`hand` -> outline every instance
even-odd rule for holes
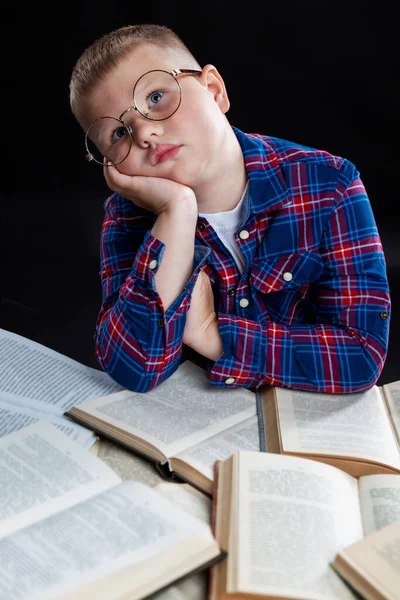
[[[175,204],[184,199],[186,204],[191,201],[197,215],[197,204],[195,194],[191,188],[179,183],[165,178],[161,178],[135,175],[135,176],[126,175],[119,172],[115,166],[105,166],[103,169],[106,182],[110,189],[118,193],[138,206],[153,213],[158,216],[162,212],[168,209],[172,203]]]
[[[214,297],[210,280],[207,274],[200,270],[198,278],[193,289],[190,308],[188,312],[183,337],[183,342],[203,354],[207,355],[203,350],[206,330],[214,323],[218,320],[214,309]]]

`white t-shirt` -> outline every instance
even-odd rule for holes
[[[206,213],[199,213],[199,215],[205,218],[210,223],[220,239],[233,257],[241,274],[243,272],[245,265],[245,259],[235,239],[235,234],[242,217],[242,212],[244,200],[246,196],[248,188],[248,183],[247,183],[241,199],[234,209],[228,211],[208,214]]]

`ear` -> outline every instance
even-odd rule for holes
[[[201,83],[205,86],[207,90],[211,92],[221,111],[225,114],[229,110],[230,104],[224,82],[222,77],[214,65],[208,64],[203,69],[200,78]]]

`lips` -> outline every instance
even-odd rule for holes
[[[154,167],[157,163],[164,162],[172,158],[178,153],[180,146],[171,144],[161,144],[154,149],[150,153],[150,164]]]

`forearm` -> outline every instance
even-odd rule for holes
[[[199,270],[207,255],[206,249],[196,247],[192,267],[192,272],[188,279],[188,283],[169,308],[166,314],[155,284],[155,272],[149,266],[154,259],[161,266],[165,245],[148,231],[134,258],[132,268],[116,270],[112,273],[105,271],[102,280],[103,300],[96,324],[96,356],[103,369],[122,386],[135,391],[144,392],[158,385],[172,374],[179,365],[182,346],[182,340],[190,298]],[[125,263],[131,262],[126,259],[124,254]]]
[[[189,303],[189,297],[198,273],[199,266],[197,263],[186,287],[169,309],[169,315],[165,315],[159,295],[154,284],[154,276],[148,281],[147,268],[140,272],[134,267],[130,275],[120,276],[125,280],[120,286],[116,280],[117,295],[112,295],[103,302],[96,324],[96,356],[103,369],[122,386],[135,391],[144,392],[155,387],[170,376],[179,365],[182,347],[182,340]],[[160,256],[164,247],[159,240],[150,237],[144,245],[146,249],[138,254],[134,262],[137,267],[150,262],[150,258],[155,256],[161,260]],[[195,263],[204,261],[205,257],[201,258],[195,254]],[[105,281],[103,287],[108,287]]]
[[[165,312],[174,301],[183,291],[193,271],[195,228],[197,220],[197,206],[195,197],[187,196],[177,200],[159,215],[150,233],[165,245],[165,250],[160,264],[155,275],[155,282],[157,291],[162,301]]]
[[[211,382],[216,385],[225,385],[227,379],[233,380],[230,384],[248,387],[256,387],[266,384],[277,386],[315,391],[335,393],[347,393],[365,390],[372,386],[379,376],[385,359],[386,351],[385,344],[374,336],[348,328],[343,328],[325,324],[285,326],[271,321],[266,327],[256,322],[230,315],[219,315],[219,329],[223,344],[223,354],[213,366],[211,372]]]
[[[95,342],[96,357],[103,370],[122,386],[133,391],[145,392],[154,387],[170,376],[179,364],[181,351],[179,340],[180,318],[166,327],[160,320],[161,311],[158,304],[156,293],[145,282],[129,276],[119,290],[116,301],[103,303],[97,319]],[[172,342],[166,347],[166,335],[174,337],[176,332],[176,343]]]

